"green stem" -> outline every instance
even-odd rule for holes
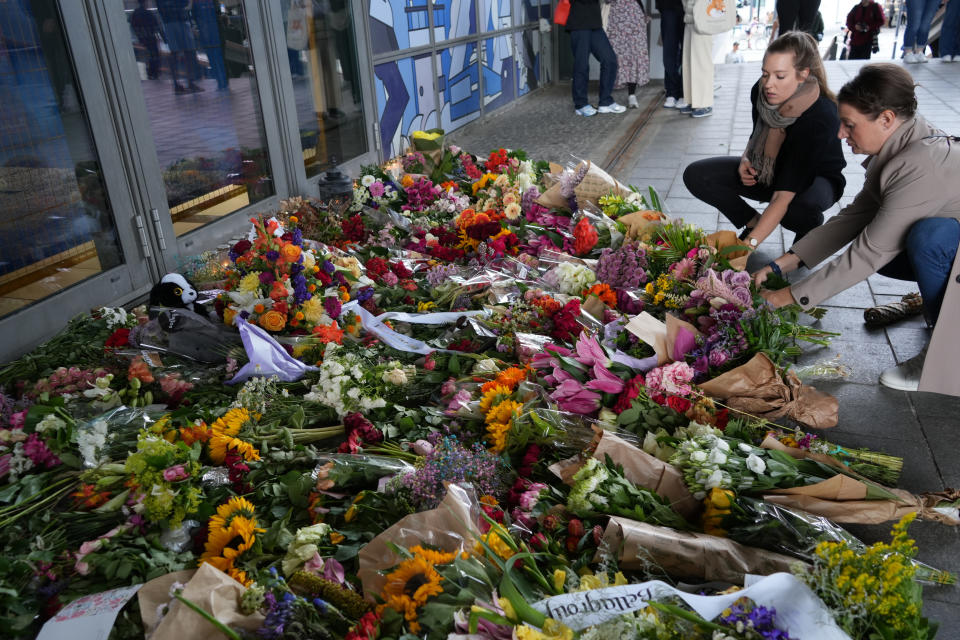
[[[662,612],[691,622],[712,631],[718,631],[729,632],[733,629],[707,621],[698,615],[675,605],[666,604],[653,601],[648,601],[648,606],[654,609]]]
[[[189,600],[185,598],[179,593],[175,593],[174,597],[195,612],[205,619],[222,633],[232,640],[242,640],[240,635],[219,621],[205,610]]]

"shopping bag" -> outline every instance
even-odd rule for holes
[[[736,5],[734,0],[696,0],[693,10],[694,28],[698,34],[707,35],[714,35],[732,30],[735,25],[736,17]]]
[[[566,25],[571,7],[570,0],[560,0],[554,12],[554,22],[559,25]]]

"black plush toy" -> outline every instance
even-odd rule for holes
[[[152,288],[150,296],[150,305],[177,308],[185,308],[191,311],[197,312],[194,305],[198,295],[196,288],[191,282],[182,275],[177,273],[168,273]]]

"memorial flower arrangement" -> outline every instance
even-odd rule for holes
[[[588,166],[558,176],[520,152],[500,148],[482,157],[445,145],[441,133],[423,132],[411,153],[381,167],[363,167],[347,212],[332,211],[303,199],[285,200],[275,218],[254,219],[250,236],[229,248],[230,267],[216,306],[225,324],[251,323],[270,335],[271,356],[297,370],[293,376],[266,360],[244,384],[222,384],[250,364],[237,349],[218,363],[198,365],[175,348],[140,347],[137,337],[155,322],[144,314],[106,308],[69,323],[64,334],[0,372],[0,636],[31,638],[60,607],[80,597],[202,566],[233,590],[222,631],[259,637],[430,638],[795,638],[795,601],[808,592],[793,582],[788,611],[757,594],[731,597],[709,617],[674,592],[645,599],[643,605],[577,629],[575,618],[541,601],[650,583],[741,581],[745,573],[774,574],[800,560],[826,620],[860,637],[931,637],[920,617],[919,579],[949,582],[950,577],[918,562],[899,528],[891,545],[868,547],[823,516],[806,514],[789,502],[761,500],[770,490],[851,481],[869,502],[903,506],[891,493],[852,474],[859,470],[895,482],[898,459],[831,445],[779,420],[810,401],[810,390],[784,371],[797,340],[826,338],[800,323],[797,314],[765,308],[752,283],[700,229],[661,217],[657,197],[623,189],[545,204],[556,183],[573,187]],[[738,395],[709,385],[758,359],[769,375],[761,395]],[[950,496],[910,496],[923,518],[949,520]],[[138,612],[131,606],[117,620],[120,637],[144,635]],[[576,209],[577,200],[599,202],[604,214]],[[194,610],[194,625],[211,624]]]

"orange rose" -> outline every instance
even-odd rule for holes
[[[301,247],[289,242],[280,249],[280,254],[287,262],[294,263],[300,258],[302,252]]]
[[[286,316],[278,311],[270,310],[260,316],[259,323],[263,328],[269,331],[281,331],[286,325]]]

